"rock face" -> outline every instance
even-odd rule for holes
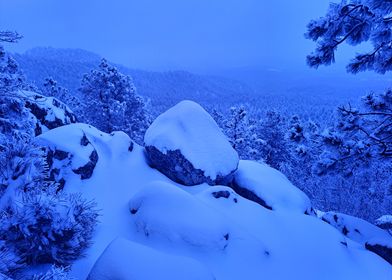
[[[147,155],[151,166],[157,169],[172,180],[185,185],[195,185],[203,183],[207,183],[211,185],[222,184],[227,184],[233,179],[233,174],[237,168],[239,159],[237,154],[212,118],[201,106],[194,102],[190,101],[182,101],[158,117],[151,125],[147,131],[144,139]]]
[[[377,244],[377,242],[374,242],[370,243],[366,243],[365,245],[366,249],[373,252],[381,257],[392,265],[392,247],[391,245],[383,244]]]

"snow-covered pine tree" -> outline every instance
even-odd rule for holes
[[[143,138],[145,129],[147,128],[148,120],[144,107],[144,103],[141,97],[136,94],[136,90],[130,77],[119,72],[116,67],[110,65],[103,58],[98,68],[91,71],[83,77],[80,90],[84,97],[86,106],[83,110],[84,112],[82,119],[87,122],[106,132],[121,130],[129,134],[131,138],[140,143]]]
[[[77,97],[73,95],[65,88],[57,84],[59,83],[51,77],[47,77],[44,82],[42,86],[42,93],[44,96],[53,97],[57,98],[68,106],[74,111],[82,107],[82,103]]]
[[[347,66],[347,71],[353,73],[357,73],[361,71],[369,70],[381,73],[392,70],[392,4],[390,0],[344,0],[339,3],[331,3],[326,15],[317,20],[312,20],[307,27],[306,38],[310,39],[316,42],[317,46],[314,52],[307,56],[307,61],[310,66],[316,68],[322,65],[328,65],[335,62],[335,52],[341,44],[357,45],[369,41],[373,48],[368,52],[357,54]]]
[[[264,148],[262,151],[262,157],[266,163],[275,168],[285,173],[285,171],[289,166],[291,162],[290,157],[290,148],[288,142],[286,138],[287,130],[287,121],[281,114],[276,111],[271,110],[266,112],[264,116],[261,120],[259,127],[259,132],[261,139],[265,140]]]
[[[219,116],[214,116],[221,122],[223,127],[223,131],[228,138],[230,142],[233,147],[238,153],[241,159],[245,159],[262,160],[262,156],[261,152],[265,143],[259,136],[257,132],[257,121],[249,117],[246,109],[244,105],[237,106],[230,107],[230,115],[226,119],[224,118],[219,120]]]

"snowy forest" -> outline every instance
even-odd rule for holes
[[[338,279],[392,280],[392,140],[392,2],[388,0],[346,0],[323,3],[322,13],[309,10],[310,18],[299,28],[300,40],[312,47],[305,55],[288,53],[306,63],[306,69],[286,68],[276,65],[265,67],[202,71],[186,67],[144,67],[109,55],[121,50],[111,45],[108,52],[78,46],[76,33],[73,44],[48,46],[32,38],[27,29],[13,27],[12,9],[22,9],[23,0],[7,5],[5,0],[0,0],[0,18],[8,15],[9,21],[0,19],[0,279],[53,280],[218,279]],[[241,20],[242,5],[257,11],[257,1],[234,1]],[[106,25],[115,30],[119,21],[108,16]],[[284,49],[294,43],[284,38]],[[260,43],[268,46],[267,35]],[[342,56],[347,57],[347,63],[341,64]],[[303,17],[299,11],[293,17]],[[58,21],[73,21],[62,17]]]

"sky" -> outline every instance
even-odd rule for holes
[[[152,70],[176,70],[180,69],[201,72],[206,71],[244,67],[266,67],[285,66],[305,68],[305,56],[315,47],[314,43],[304,38],[303,34],[310,19],[319,17],[326,13],[330,0],[160,0],[0,0],[0,30],[16,30],[25,37],[16,45],[8,46],[11,51],[22,52],[35,46],[46,46],[66,48],[80,48],[95,52],[114,62],[137,68]]]

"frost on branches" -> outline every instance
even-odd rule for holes
[[[80,195],[74,194],[56,193],[57,189],[53,182],[49,181],[48,170],[44,152],[35,142],[35,133],[34,129],[37,119],[26,106],[28,102],[36,104],[36,98],[30,98],[20,93],[28,87],[17,65],[10,55],[4,51],[0,44],[0,279],[27,279],[23,274],[23,269],[32,264],[49,264],[66,265],[82,255],[84,250],[90,243],[93,230],[97,220],[97,214],[94,203],[82,199]],[[57,269],[44,275],[38,275],[35,279],[66,279],[65,274],[61,275],[61,270]],[[15,42],[20,36],[15,33],[0,31],[0,42]]]
[[[392,91],[387,89],[384,93],[380,94],[371,93],[362,98],[363,107],[359,109],[349,105],[338,107],[339,120],[333,128],[326,129],[321,135],[322,140],[327,149],[322,156],[319,166],[319,173],[322,173],[328,169],[339,169],[344,171],[347,175],[351,175],[356,167],[365,166],[369,166],[372,162],[383,161],[392,159]]]
[[[116,67],[109,65],[104,58],[98,68],[93,70],[84,76],[82,81],[80,90],[84,97],[86,106],[83,110],[84,114],[82,117],[84,122],[91,124],[103,131],[109,133],[115,131],[121,130],[125,132],[134,140],[141,143],[145,131],[147,127],[148,123],[144,107],[144,103],[141,97],[136,94],[136,90],[130,77],[119,72]]]
[[[307,61],[310,66],[316,68],[322,65],[329,65],[335,61],[335,53],[339,46],[344,43],[354,46],[367,41],[371,43],[372,47],[370,51],[356,55],[347,66],[347,71],[353,73],[357,73],[361,71],[369,70],[384,74],[386,72],[392,70],[392,4],[390,0],[345,0],[338,4],[332,2],[326,15],[317,20],[312,20],[307,27],[306,38],[310,39],[316,42],[317,46],[314,52],[307,56]]]

